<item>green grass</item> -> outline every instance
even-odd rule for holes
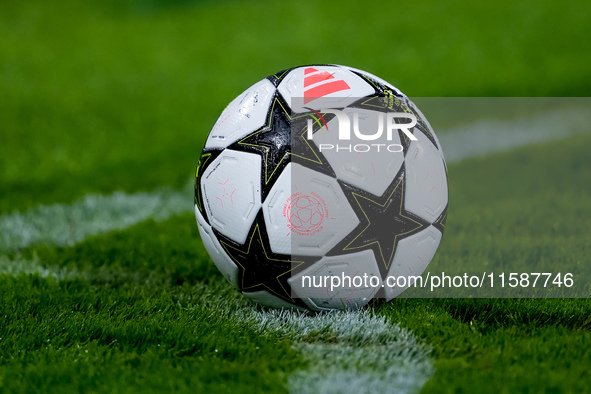
[[[457,392],[506,393],[521,392],[589,392],[589,360],[591,356],[591,339],[589,314],[591,310],[588,300],[516,300],[512,299],[496,300],[448,300],[444,299],[428,300],[419,299],[405,300],[400,299],[382,307],[380,311],[414,332],[417,336],[433,346],[436,374],[423,388],[422,393]]]
[[[225,104],[250,84],[275,71],[298,64],[339,63],[364,69],[386,78],[411,96],[587,96],[590,89],[590,7],[584,4],[504,0],[488,4],[431,1],[419,4],[296,3],[129,0],[83,4],[78,2],[2,1],[0,10],[0,214],[50,203],[68,203],[88,193],[148,190],[164,185],[182,188],[193,173],[206,134]],[[71,247],[36,245],[0,257],[0,392],[275,392],[286,391],[288,375],[309,365],[290,337],[274,331],[262,332],[240,318],[240,313],[254,308],[224,281],[202,247],[192,214],[184,214],[161,222],[147,221],[122,231],[93,237]],[[494,270],[579,270],[588,263],[591,243],[585,236],[591,226],[591,159],[586,150],[591,138],[587,135],[449,166],[450,208],[446,234],[430,270],[436,272],[448,267]],[[400,299],[375,308],[373,312],[407,328],[430,347],[436,372],[422,392],[591,392],[591,304],[587,299],[515,300]],[[8,264],[23,274],[1,274]]]

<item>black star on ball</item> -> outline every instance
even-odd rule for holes
[[[293,256],[273,253],[270,246],[264,225],[264,220],[260,212],[246,239],[244,245],[240,245],[228,239],[216,231],[220,243],[226,252],[239,268],[239,286],[242,291],[255,291],[266,290],[281,298],[299,305],[300,301],[292,298],[288,280],[296,268],[301,268],[302,264],[309,263],[305,258],[298,258]]]
[[[228,147],[231,149],[258,154],[262,156],[261,195],[264,201],[276,180],[294,156],[299,164],[305,165],[334,177],[334,172],[324,157],[313,142],[306,139],[306,129],[302,126],[307,124],[306,120],[310,115],[306,113],[291,117],[286,103],[280,97],[275,97],[268,117],[267,124]],[[314,133],[320,129],[315,122],[314,127]],[[326,117],[327,121],[332,118]]]
[[[405,192],[405,169],[404,164],[399,172],[382,196],[376,196],[340,181],[341,186],[360,221],[359,225],[330,251],[328,255],[335,255],[358,252],[368,249],[373,251],[381,273],[385,277],[394,257],[399,241],[416,233],[429,226],[428,222],[405,210],[404,206]]]
[[[278,99],[274,99],[269,115],[268,123],[260,129],[248,135],[229,147],[231,149],[254,153],[256,153],[262,156],[262,167],[261,171],[262,175],[261,181],[262,191],[262,198],[264,201],[272,186],[271,180],[276,179],[289,162],[289,155],[291,151],[291,131],[290,118],[283,104]]]

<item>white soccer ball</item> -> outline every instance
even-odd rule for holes
[[[314,65],[293,68],[272,75],[253,85],[229,104],[209,133],[196,171],[195,212],[201,237],[214,263],[229,282],[254,301],[267,307],[321,310],[361,308],[373,298],[394,299],[409,287],[423,272],[433,257],[442,237],[447,213],[448,197],[446,164],[438,140],[425,117],[408,98],[392,85],[369,73],[339,65]]]

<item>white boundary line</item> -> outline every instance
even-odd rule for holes
[[[193,210],[192,181],[190,186],[181,191],[163,187],[151,192],[142,192],[131,194],[118,191],[108,195],[90,194],[70,204],[61,204],[43,205],[30,209],[23,213],[19,212],[14,212],[0,216],[0,250],[11,251],[37,244],[42,243],[58,246],[70,246],[91,236],[118,230],[123,230],[148,219],[165,220],[175,215]]]
[[[68,278],[74,278],[72,270],[68,268],[52,267],[44,267],[39,260],[37,256],[35,256],[30,260],[19,258],[13,260],[0,254],[0,275],[4,274],[14,276],[23,275],[29,275],[36,274],[43,278],[52,277],[59,281]]]
[[[495,153],[505,152],[521,147],[566,138],[570,136],[591,132],[591,112],[589,108],[582,107],[563,108],[528,116],[499,120],[490,119],[478,121],[446,130],[436,131],[447,163],[455,163],[467,158],[480,157]]]
[[[260,332],[277,331],[296,341],[295,346],[309,363],[309,369],[296,371],[289,376],[288,385],[291,393],[406,393],[418,391],[433,374],[434,369],[429,358],[429,349],[426,345],[419,343],[411,332],[389,322],[383,317],[372,315],[369,311],[353,312],[339,312],[310,316],[296,312],[277,311],[257,312],[253,317]]]

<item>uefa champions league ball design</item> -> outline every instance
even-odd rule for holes
[[[210,131],[197,167],[195,187],[195,212],[200,235],[211,258],[225,278],[247,297],[264,306],[318,311],[361,308],[374,298],[390,300],[400,295],[422,274],[435,254],[444,230],[448,205],[447,170],[440,144],[426,118],[406,96],[389,83],[369,73],[339,65],[313,65],[294,68],[274,74],[253,85],[229,104]]]

